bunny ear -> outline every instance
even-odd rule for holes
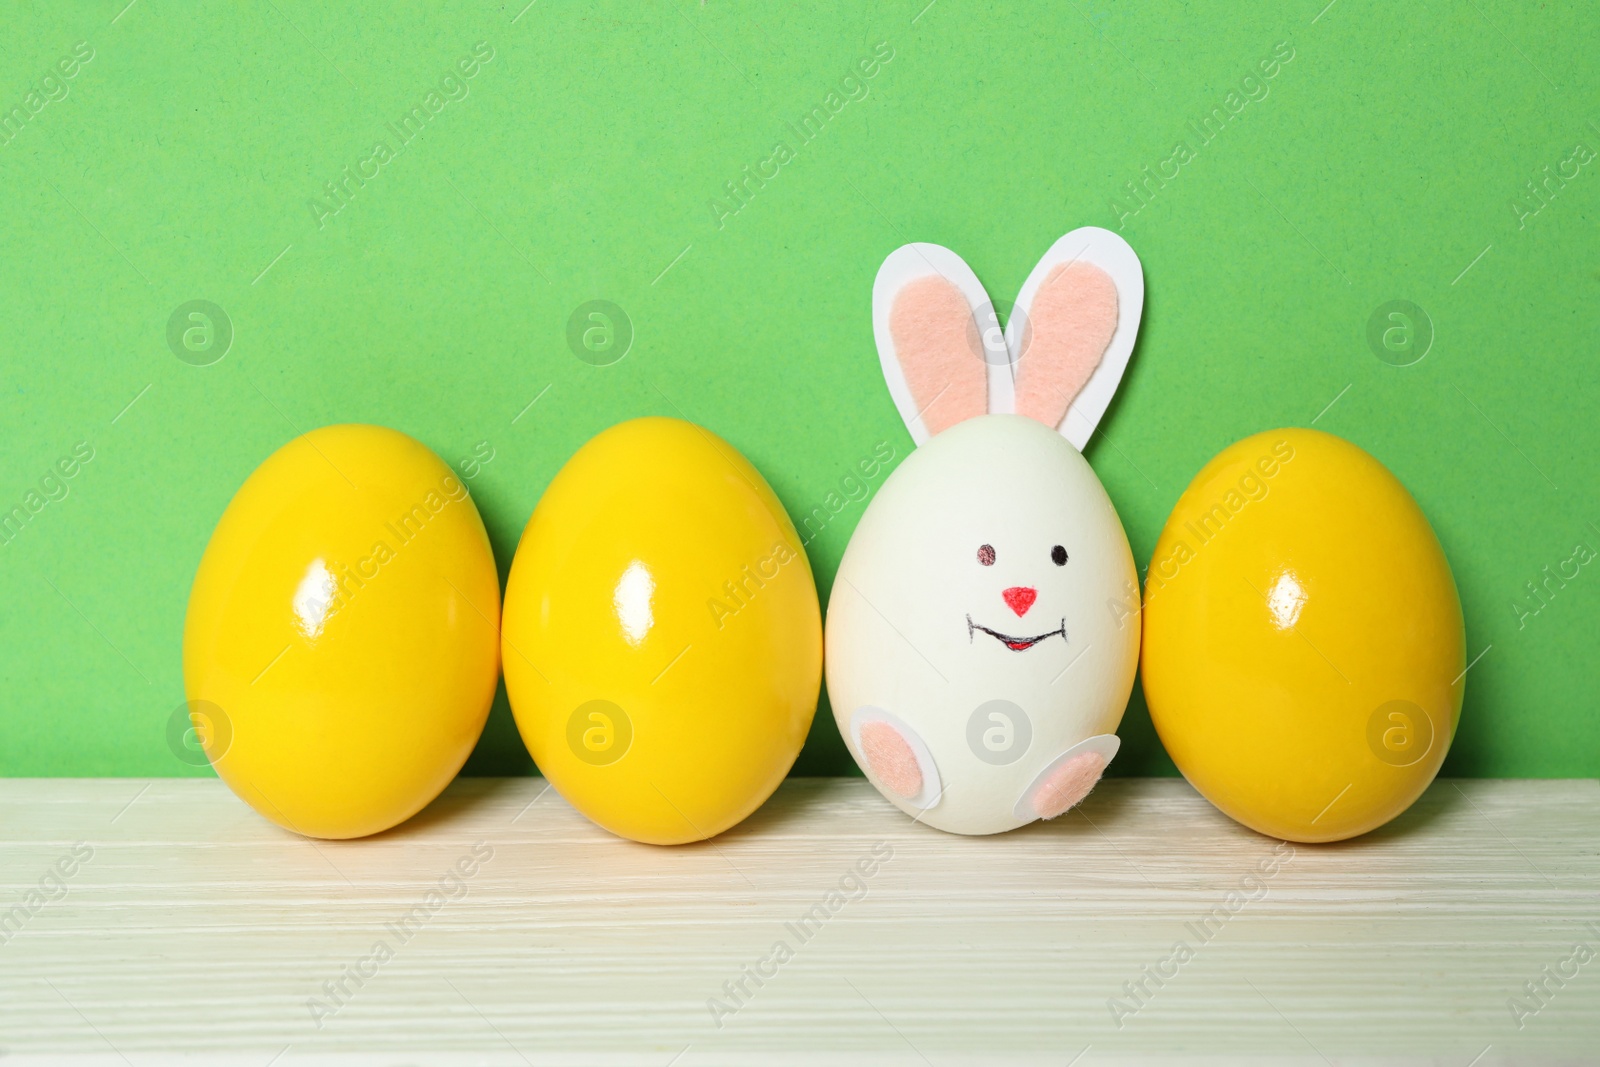
[[[1010,351],[982,285],[960,256],[942,246],[919,243],[902,246],[888,256],[878,271],[873,290],[874,331],[886,384],[906,427],[917,445],[962,420],[981,414],[996,401],[1011,402]]]
[[[1006,328],[1006,339],[1015,359],[1015,410],[1060,431],[1080,452],[1096,429],[1121,381],[1138,332],[1144,295],[1142,267],[1131,247],[1118,235],[1097,227],[1083,227],[1062,237],[1052,246],[1027,278]]]

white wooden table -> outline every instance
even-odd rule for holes
[[[214,780],[0,780],[0,1065],[65,1062],[250,1064],[779,1064],[1436,1063],[1600,1062],[1600,781],[1440,781],[1399,821],[1359,841],[1290,849],[1232,824],[1178,780],[1108,780],[1076,814],[992,839],[959,839],[909,822],[859,780],[792,780],[747,823],[708,844],[666,850],[617,840],[587,823],[539,780],[461,780],[411,824],[361,843],[309,842],[261,820]]]

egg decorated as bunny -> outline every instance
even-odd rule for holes
[[[1116,733],[1133,684],[1140,643],[1139,595],[1133,555],[1113,504],[1081,452],[1121,381],[1137,332],[1144,291],[1139,259],[1119,236],[1085,227],[1060,238],[1031,273],[1003,331],[979,281],[957,255],[935,244],[904,245],[879,270],[873,296],[874,329],[886,384],[918,448],[890,475],[868,507],[846,549],[831,596],[825,629],[827,686],[839,729],[856,761],[883,796],[919,821],[954,834],[992,834],[1064,813],[1090,793],[1120,745]]]

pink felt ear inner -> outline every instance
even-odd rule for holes
[[[1032,799],[1032,805],[1036,814],[1043,819],[1053,819],[1082,801],[1099,781],[1108,763],[1104,754],[1094,751],[1085,751],[1070,759],[1053,771],[1037,789]]]
[[[973,313],[961,289],[941,276],[934,275],[912,280],[896,294],[890,312],[890,330],[899,364],[913,400],[930,435],[934,435],[963,420],[985,413],[987,396],[986,363],[973,348]]]
[[[922,773],[908,741],[893,726],[883,721],[867,722],[860,728],[860,745],[875,777],[887,788],[905,800],[915,796],[922,790]]]
[[[1031,340],[1017,367],[1015,412],[1031,417],[1053,429],[1059,427],[1071,403],[1099,365],[1116,329],[1118,318],[1118,295],[1115,283],[1105,271],[1090,263],[1074,262],[1056,266],[1036,292],[1029,314]]]

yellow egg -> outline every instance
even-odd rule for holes
[[[1464,690],[1465,646],[1461,605],[1448,563],[1425,516],[1400,482],[1372,456],[1338,437],[1308,429],[1284,429],[1253,435],[1223,450],[1196,476],[1175,507],[1155,548],[1146,579],[1141,668],[1150,713],[1165,747],[1189,782],[1223,812],[1263,834],[1303,842],[1337,841],[1372,830],[1404,811],[1434,779],[1454,735]]]
[[[184,636],[185,685],[196,730],[219,776],[259,813],[293,831],[319,838],[356,838],[392,827],[424,807],[454,778],[482,732],[497,681],[499,592],[495,566],[482,521],[462,481],[424,445],[397,431],[364,424],[317,429],[286,444],[254,471],[228,505],[207,547],[191,590]]]
[[[523,533],[507,584],[502,647],[508,693],[522,738],[543,774],[570,803],[612,833],[648,843],[674,844],[712,837],[744,819],[772,793],[794,762],[814,715],[821,677],[822,636],[819,605],[809,563],[788,515],[759,473],[729,444],[698,426],[670,418],[642,418],[615,426],[586,443],[551,481]]]

